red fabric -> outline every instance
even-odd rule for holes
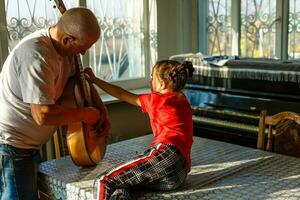
[[[143,112],[147,112],[149,116],[153,133],[154,134],[154,138],[150,145],[154,145],[160,143],[171,144],[176,146],[185,157],[190,167],[191,165],[191,160],[190,156],[191,148],[193,141],[193,135],[192,112],[191,107],[185,96],[181,94],[175,92],[171,92],[163,94],[155,92],[154,93],[144,94],[139,95],[139,99],[141,103],[141,108]]]

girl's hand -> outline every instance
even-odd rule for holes
[[[87,78],[87,80],[93,83],[95,82],[97,78],[94,74],[91,68],[87,67],[89,68],[85,68],[83,72],[84,73],[86,78]]]

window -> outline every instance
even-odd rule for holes
[[[231,30],[231,18],[230,14],[231,2],[226,0],[221,0],[223,1],[211,1],[209,4],[207,20],[207,27],[209,46],[209,51],[208,51],[210,55],[219,54],[223,51],[226,55],[227,54],[231,52],[231,42],[232,40],[231,35],[232,37]]]
[[[127,88],[136,88],[148,85],[150,68],[156,61],[157,56],[156,37],[156,5],[155,0],[86,0],[84,1],[64,0],[67,9],[73,7],[84,6],[92,10],[98,18],[102,33],[99,40],[89,50],[82,58],[84,66],[88,66],[92,67],[96,75],[108,81],[112,81]],[[53,8],[55,2],[51,1],[25,0],[20,1],[10,0],[5,0],[6,25],[8,33],[8,42],[9,50],[13,48],[24,36],[39,29],[46,28],[56,23],[60,15],[58,9]]]
[[[211,55],[238,55],[246,57],[256,57],[290,59],[300,59],[300,53],[299,42],[300,38],[300,22],[299,18],[300,12],[300,0],[294,0],[285,1],[279,0],[205,0],[199,1],[199,13],[205,13],[205,15],[199,14],[199,29],[204,29],[205,31],[200,32],[199,38],[201,38],[199,45],[202,52]]]
[[[298,58],[299,60],[300,56],[300,1],[298,0],[290,0],[289,11],[289,15],[288,38],[288,52],[289,58],[295,59]]]
[[[241,19],[241,40],[240,45],[241,51],[241,55],[247,57],[260,57],[275,58],[275,42],[276,8],[276,1],[262,0],[241,0],[241,11],[240,15]]]

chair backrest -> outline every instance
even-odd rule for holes
[[[60,159],[58,158],[63,157],[69,155],[69,153],[66,141],[66,126],[60,126],[54,134],[52,138],[46,143],[42,145],[41,152],[41,156],[43,160]]]
[[[268,116],[266,110],[262,110],[260,115],[259,126],[259,130],[257,144],[257,148],[263,150],[271,151],[275,151],[280,148],[285,148],[284,146],[298,145],[297,149],[298,148],[300,152],[300,115],[296,113],[292,112],[281,112],[274,115],[272,115]],[[297,131],[292,131],[293,136],[289,137],[288,137],[285,132],[291,127],[291,124],[296,124],[297,126],[295,130]],[[285,127],[281,125],[281,133],[276,130],[280,123],[286,123]],[[288,144],[287,145],[283,145],[282,146],[283,142],[278,141],[275,143],[275,139],[280,140],[285,140],[284,142]],[[275,136],[280,134],[284,134],[283,135],[282,137],[277,137]],[[276,144],[277,144],[278,148],[274,148],[274,144]],[[280,152],[281,153],[289,154],[290,153]],[[294,123],[289,123],[292,121]],[[266,143],[265,139],[267,139]]]

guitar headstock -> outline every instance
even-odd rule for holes
[[[62,15],[66,10],[66,8],[62,0],[54,0],[55,4],[55,8],[56,6],[59,10]]]

